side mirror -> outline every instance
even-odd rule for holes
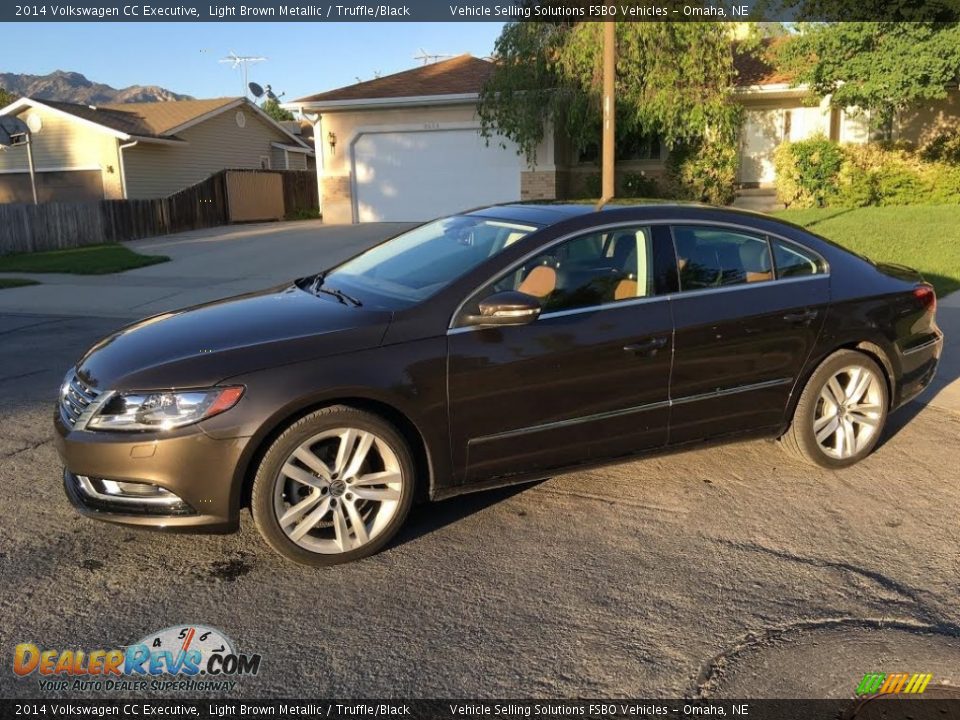
[[[479,303],[480,315],[467,315],[463,317],[464,324],[471,326],[509,326],[524,325],[533,321],[539,316],[541,309],[540,301],[533,296],[518,291],[503,291],[490,296]]]

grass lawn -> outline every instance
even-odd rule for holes
[[[33,280],[21,278],[0,278],[0,289],[21,287],[26,286],[40,284]]]
[[[167,256],[138,254],[119,244],[103,244],[60,250],[31,253],[22,253],[0,256],[0,272],[65,273],[91,275],[114,273],[164,262],[169,260]]]
[[[960,206],[883,207],[788,210],[773,213],[778,217],[798,224],[843,246],[877,261],[886,261],[907,265],[920,271],[926,280],[934,285],[939,297],[960,289]]]

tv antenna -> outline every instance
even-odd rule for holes
[[[286,93],[281,93],[278,95],[273,92],[270,83],[263,87],[255,82],[249,82],[247,87],[252,95],[257,99],[264,98],[267,100],[279,101]]]
[[[225,57],[220,59],[218,63],[230,63],[232,69],[240,69],[242,74],[243,92],[244,97],[246,97],[248,86],[248,73],[249,65],[261,62],[268,60],[268,58],[263,56],[241,56],[232,51]]]
[[[454,55],[448,54],[443,54],[429,53],[421,47],[419,50],[419,54],[413,55],[413,59],[422,61],[423,65],[426,65],[434,63],[441,59],[448,59],[454,57]]]

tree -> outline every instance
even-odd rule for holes
[[[9,92],[2,88],[0,88],[0,108],[4,107],[9,104],[13,102],[17,99],[17,96]]]
[[[286,109],[282,108],[277,100],[273,99],[266,99],[261,106],[262,110],[273,119],[278,122],[285,121],[291,121],[295,119],[294,115]]]
[[[617,128],[619,138],[639,134],[657,134],[668,147],[702,140],[709,132],[716,136],[725,135],[736,125],[737,109],[730,100],[734,77],[731,40],[723,23],[703,22],[617,22]],[[489,138],[498,133],[516,142],[531,163],[549,122],[579,149],[598,140],[601,120],[602,23],[586,22],[578,24],[521,22],[506,24],[495,46],[496,66],[478,101],[483,135]]]
[[[838,108],[855,107],[870,111],[878,126],[885,127],[897,112],[922,102],[947,97],[947,87],[960,79],[960,23],[906,22],[841,22],[800,25],[797,37],[781,46],[777,57],[783,69],[794,72],[796,84],[807,84],[820,99],[829,96],[831,105]]]
[[[736,153],[719,152],[719,147],[735,148],[741,110],[731,99],[734,84],[733,43],[725,23],[707,22],[617,22],[616,132],[618,145],[642,135],[656,135],[670,150],[676,150],[677,169],[699,163],[704,166],[691,172],[675,172],[681,185],[703,179],[712,187],[688,188],[685,196],[717,202],[729,200],[735,177]],[[496,63],[492,75],[481,92],[478,105],[482,134],[490,140],[498,134],[515,142],[531,165],[548,126],[567,138],[575,153],[600,140],[601,133],[602,45],[603,25],[596,22],[571,23],[517,22],[506,24],[495,46]],[[718,162],[726,165],[716,173],[712,172]]]

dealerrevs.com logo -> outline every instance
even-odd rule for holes
[[[856,695],[889,694],[922,694],[933,677],[931,673],[911,673],[899,672],[897,673],[866,673],[856,690]]]
[[[20,643],[15,647],[13,667],[14,673],[22,678],[37,677],[40,691],[116,691],[125,692],[162,691],[230,691],[236,689],[238,677],[255,675],[259,672],[262,655],[238,653],[233,641],[218,630],[200,624],[170,627],[150,634],[133,644],[113,649],[43,649],[32,643]]]

